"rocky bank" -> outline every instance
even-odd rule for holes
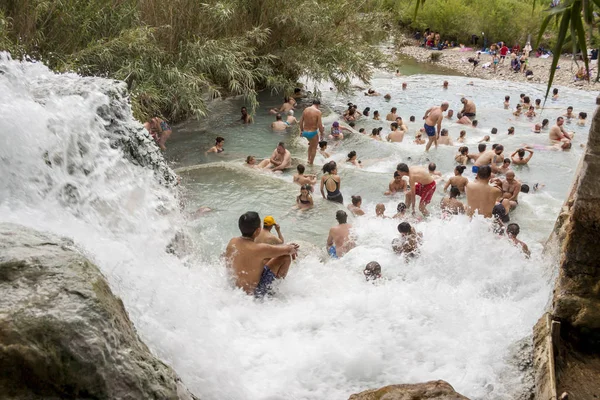
[[[196,399],[185,388],[173,370],[154,356],[138,336],[121,300],[113,295],[104,277],[96,267],[76,250],[70,240],[38,232],[15,224],[0,224],[0,330],[0,397],[4,399],[132,399],[172,399],[189,400]]]
[[[453,386],[442,380],[416,384],[389,385],[379,389],[369,390],[353,395],[348,400],[467,400],[469,399],[454,391]]]
[[[438,51],[412,45],[404,45],[394,50],[399,54],[413,58],[422,63],[432,62],[431,54],[440,54],[439,59],[436,63],[442,66],[456,71],[466,76],[471,76],[475,78],[504,80],[508,81],[547,84],[550,72],[552,58],[542,58],[530,57],[529,62],[529,68],[534,72],[533,79],[529,80],[522,73],[515,73],[510,70],[510,61],[508,57],[504,64],[500,64],[495,74],[492,68],[482,68],[483,64],[492,61],[491,55],[481,54],[480,58],[481,62],[474,71],[473,65],[467,61],[468,58],[477,56],[476,50],[462,52],[454,49]],[[574,82],[574,76],[578,69],[574,62],[567,56],[562,56],[559,62],[559,67],[556,71],[553,85],[567,86],[584,90],[600,90],[600,83],[594,82]],[[596,63],[592,72],[594,78],[598,67]]]

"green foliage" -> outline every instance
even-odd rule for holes
[[[388,4],[389,10],[396,13],[402,24],[422,31],[428,27],[441,33],[443,38],[454,40],[464,43],[468,42],[472,34],[480,35],[484,32],[489,42],[504,41],[508,43],[524,42],[529,34],[536,35],[539,29],[541,18],[541,11],[537,10],[532,14],[531,1],[525,0],[419,0],[414,2],[399,2],[395,5]]]
[[[52,0],[9,0],[0,5],[0,27],[0,46],[12,51],[19,46],[24,50],[15,55],[29,54],[60,70],[73,70],[86,75],[99,75],[124,80],[132,91],[132,104],[136,118],[143,119],[151,115],[161,115],[171,122],[203,114],[208,100],[221,96],[244,95],[251,108],[256,106],[257,90],[268,88],[283,93],[291,92],[300,76],[305,75],[316,80],[331,80],[341,89],[348,88],[352,78],[369,79],[372,66],[380,63],[382,56],[371,44],[379,42],[386,37],[384,22],[388,16],[375,8],[379,0],[366,1],[358,5],[348,0],[331,0],[327,1],[299,0],[283,4],[278,0]]]

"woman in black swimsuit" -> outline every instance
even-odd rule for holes
[[[299,209],[304,210],[305,210],[309,209],[313,207],[313,201],[312,197],[310,193],[312,189],[310,185],[305,184],[301,186],[301,191],[299,196],[297,196],[296,202]]]
[[[343,197],[340,191],[341,183],[340,177],[337,174],[337,165],[334,160],[324,165],[322,169],[325,175],[322,176],[321,181],[320,190],[323,197],[328,200],[343,204]],[[327,197],[325,194],[325,189],[327,192]]]
[[[224,151],[223,144],[224,146],[224,138],[219,136],[219,137],[216,138],[216,141],[215,146],[211,147],[207,152],[208,153],[220,153]]]

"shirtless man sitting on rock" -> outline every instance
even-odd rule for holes
[[[487,165],[479,167],[477,174],[477,180],[468,183],[465,188],[465,192],[467,196],[467,214],[471,217],[476,212],[482,215],[486,218],[492,217],[492,211],[496,203],[496,199],[502,195],[502,190],[499,183],[496,183],[496,187],[489,184],[492,172],[491,167]]]
[[[506,174],[504,181],[501,181],[503,194],[504,198],[509,200],[511,209],[517,208],[518,202],[518,196],[521,190],[522,185],[515,177],[515,172],[509,170]]]
[[[417,166],[409,167],[404,163],[400,163],[397,167],[397,171],[401,177],[408,176],[410,189],[406,194],[406,204],[408,208],[412,208],[413,215],[415,211],[416,195],[421,197],[419,209],[424,216],[430,215],[426,208],[426,207],[431,201],[436,188],[436,183],[433,176],[432,176],[427,168]]]
[[[573,139],[574,135],[573,133],[566,132],[563,127],[564,123],[564,117],[558,117],[556,124],[550,129],[549,134],[549,138],[553,144],[564,142],[569,142]]]
[[[291,154],[289,150],[285,149],[285,142],[279,142],[270,159],[266,159],[262,161],[258,166],[258,168],[265,168],[269,169],[274,172],[279,171],[283,171],[291,166]]]
[[[473,101],[463,97],[462,99],[461,97],[461,102],[463,105],[463,109],[459,112],[464,116],[466,116],[472,120],[476,115],[476,107],[474,102]]]
[[[434,106],[427,110],[423,118],[425,121],[424,128],[429,140],[426,146],[426,151],[429,151],[432,143],[434,142],[436,149],[438,145],[437,140],[439,138],[441,130],[441,125],[443,118],[443,114],[449,107],[449,103],[445,101],[439,106]]]
[[[346,254],[350,250],[355,247],[355,243],[350,237],[350,232],[352,225],[347,223],[347,213],[341,209],[336,212],[336,219],[339,224],[331,228],[327,240],[326,246],[328,254],[333,258],[339,258]]]
[[[261,220],[257,212],[247,212],[239,218],[238,225],[242,235],[231,239],[227,246],[225,254],[226,265],[234,276],[236,286],[242,289],[248,294],[258,297],[263,297],[270,292],[272,283],[276,279],[282,279],[286,276],[292,260],[297,256],[298,244],[274,245],[254,242],[254,239],[261,233]],[[270,261],[264,263],[265,258]]]

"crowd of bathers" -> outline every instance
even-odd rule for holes
[[[514,166],[528,165],[537,150],[565,151],[571,148],[574,133],[566,131],[564,124],[572,121],[585,126],[587,116],[585,112],[574,113],[573,107],[569,106],[564,114],[558,116],[552,126],[547,118],[534,125],[530,131],[537,133],[548,132],[548,145],[523,144],[509,151],[500,143],[490,145],[491,136],[501,136],[499,129],[494,128],[478,142],[476,153],[468,149],[466,130],[461,130],[456,140],[458,153],[453,157],[456,164],[450,177],[444,180],[435,163],[416,165],[398,164],[387,187],[381,189],[384,195],[398,198],[398,203],[394,215],[386,215],[385,204],[377,203],[375,207],[375,218],[392,218],[398,220],[398,236],[391,245],[393,250],[407,258],[418,257],[423,238],[417,229],[420,221],[431,216],[428,206],[432,201],[438,185],[443,183],[443,197],[435,214],[442,218],[449,218],[462,213],[470,217],[478,214],[490,220],[491,232],[505,237],[528,257],[530,253],[528,246],[518,238],[520,226],[512,220],[512,213],[519,206],[519,195],[533,193],[542,188],[543,184],[528,185],[517,178]],[[462,97],[462,109],[455,118],[448,102],[429,108],[423,116],[424,126],[415,130],[416,116],[411,116],[406,123],[394,106],[383,119],[377,110],[372,113],[369,106],[362,109],[351,103],[327,129],[323,124],[318,100],[304,110],[298,123],[300,135],[309,142],[307,166],[313,165],[316,146],[325,160],[320,178],[315,174],[306,173],[307,165],[297,164],[293,182],[301,186],[295,202],[300,211],[314,208],[313,194],[318,183],[322,199],[347,206],[336,212],[337,225],[331,228],[325,244],[327,252],[333,258],[341,258],[355,246],[347,211],[357,217],[366,215],[363,205],[363,196],[355,193],[347,204],[342,193],[342,179],[338,173],[340,161],[332,161],[328,144],[333,141],[336,145],[353,135],[367,136],[374,140],[393,143],[410,142],[417,145],[425,145],[426,152],[433,146],[454,144],[445,125],[454,124],[476,126],[477,109],[473,99]],[[511,117],[535,122],[536,112],[542,108],[541,100],[532,102],[530,97],[523,93],[512,109],[510,96],[505,96],[503,105]],[[355,123],[361,119],[389,122],[389,130],[383,127],[374,128],[368,135],[363,128],[356,130]],[[362,168],[356,151],[352,150],[347,155],[343,164],[351,168]],[[365,268],[367,280],[381,276],[381,266],[374,261]],[[263,225],[246,231],[257,237],[262,229],[268,229],[266,219]],[[279,260],[276,264],[278,269],[285,265],[284,274],[274,274],[282,278],[290,265]],[[287,248],[287,256],[294,257],[297,245]],[[259,276],[264,267],[257,264],[256,283],[260,282]],[[515,127],[506,128],[506,135],[515,135]],[[375,90],[370,89],[364,95],[379,96]],[[464,175],[467,168],[475,175],[472,179]],[[558,89],[554,89],[552,100],[559,99]],[[443,81],[442,88],[448,88],[448,81]],[[417,216],[417,206],[421,216]]]

